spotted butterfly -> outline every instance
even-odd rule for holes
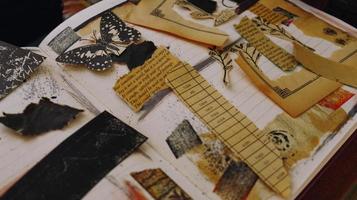
[[[63,53],[55,59],[58,62],[69,64],[82,64],[86,66],[92,70],[101,71],[109,68],[113,62],[112,55],[119,56],[120,50],[117,45],[127,45],[139,41],[141,37],[141,33],[135,29],[128,26],[112,12],[109,11],[104,13],[101,17],[100,24],[100,37],[97,39],[94,31],[93,33],[96,44],[85,45]]]

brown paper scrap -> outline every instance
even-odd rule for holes
[[[146,101],[150,99],[155,93],[163,89],[167,88],[165,82],[165,78],[168,72],[175,67],[183,64],[180,60],[173,56],[167,49],[163,47],[159,47],[154,53],[150,59],[146,61],[143,65],[133,69],[130,73],[125,75],[118,80],[113,88],[122,99],[136,112],[140,110]]]
[[[340,87],[341,84],[319,76],[304,69],[303,69],[298,72],[294,72],[281,77],[275,80],[272,80],[265,75],[259,68],[257,64],[257,59],[259,59],[259,52],[253,47],[249,46],[241,49],[239,52],[240,56],[236,60],[237,63],[258,88],[291,116],[295,118],[317,103],[326,96]]]
[[[353,87],[357,87],[357,66],[352,66],[339,63],[333,61],[316,54],[296,43],[294,43],[294,55],[299,62],[306,68],[311,71],[315,73],[331,80],[334,80]]]
[[[176,0],[152,0],[148,1],[142,1],[136,6],[132,4],[126,4],[115,10],[115,11],[122,19],[131,23],[167,32],[177,36],[189,39],[195,41],[211,45],[218,46],[223,46],[226,41],[227,41],[229,36],[225,33],[216,28],[207,27],[190,21],[183,18],[179,15],[172,9],[174,5]]]
[[[245,17],[241,20],[240,25],[235,25],[236,30],[253,46],[258,50],[266,57],[281,69],[284,71],[290,71],[294,69],[298,64],[294,57],[277,45],[272,42],[269,38],[265,36],[249,18]]]
[[[278,148],[284,161],[284,164],[290,168],[297,162],[311,155],[313,151],[320,143],[321,137],[335,129],[347,117],[347,113],[341,108],[335,111],[319,105],[316,105],[297,118],[292,118],[285,113],[278,115],[272,122],[267,125],[263,131],[268,135]]]

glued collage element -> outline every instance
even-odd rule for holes
[[[1,197],[2,200],[47,200],[80,199],[98,183],[102,178],[127,157],[137,148],[148,139],[147,138],[109,113],[104,111],[69,137],[52,151],[32,168]]]
[[[167,84],[172,88],[175,93],[198,118],[209,127],[214,134],[239,158],[243,161],[271,188],[276,192],[284,197],[289,197],[291,192],[291,182],[289,173],[284,167],[282,159],[279,156],[279,152],[269,138],[260,131],[245,115],[240,112],[216,90],[191,66],[187,64],[175,68],[167,76]]]
[[[45,59],[45,57],[34,53],[28,50],[22,49],[13,45],[0,41],[0,100],[6,96],[30,77],[33,72],[38,68]]]

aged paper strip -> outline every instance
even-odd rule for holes
[[[240,112],[216,90],[191,66],[187,64],[177,67],[167,75],[167,83],[192,112],[206,124],[211,130],[237,157],[241,159],[268,185],[279,194],[285,197],[289,197],[291,192],[290,177],[288,172],[284,167],[278,151],[269,138],[258,129],[253,122],[248,119],[245,115]]]
[[[357,44],[357,39],[350,34],[343,31],[333,26],[318,18],[311,13],[307,12],[299,7],[295,5],[291,1],[281,0],[261,0],[258,2],[274,12],[278,8],[283,9],[296,16],[293,20],[293,24],[306,35],[324,39],[334,43],[335,44],[342,47],[346,47],[352,44]],[[339,52],[347,53],[345,49],[346,48],[342,48]]]
[[[175,4],[175,0],[152,0],[148,1],[142,1],[136,6],[132,4],[128,4],[124,5],[117,9],[112,10],[117,14],[124,20],[129,22],[135,24],[167,32],[173,34],[177,36],[186,38],[195,41],[211,45],[218,46],[223,46],[228,39],[228,35],[216,28],[212,28],[201,25],[184,19],[175,12],[172,8]]]
[[[237,63],[250,78],[257,87],[291,116],[296,117],[303,113],[323,98],[340,87],[341,84],[316,75],[304,69],[285,76],[280,77],[276,80],[272,80],[268,77],[260,70],[256,62],[249,60],[249,56],[241,51],[239,51],[240,56],[236,60]]]
[[[284,71],[290,71],[294,69],[298,64],[294,57],[283,49],[274,43],[259,30],[254,23],[248,17],[244,17],[239,24],[240,25],[235,25],[236,30],[252,45],[258,50],[265,56],[281,69]]]
[[[155,93],[163,89],[167,88],[165,82],[165,78],[168,72],[179,65],[183,65],[183,63],[175,57],[164,47],[159,47],[154,53],[150,59],[146,61],[143,65],[133,69],[130,73],[125,75],[118,80],[113,88],[117,93],[133,110],[137,112],[141,109],[145,102],[151,98]]]
[[[294,55],[299,62],[306,68],[317,74],[329,79],[334,80],[353,87],[357,87],[357,68],[356,66],[341,64],[343,63],[338,63],[330,60],[314,53],[302,46],[294,42]]]

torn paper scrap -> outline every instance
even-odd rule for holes
[[[236,61],[239,66],[247,75],[257,87],[260,90],[284,110],[292,117],[297,117],[317,103],[322,99],[337,89],[342,86],[339,83],[319,76],[307,70],[303,69],[297,72],[293,72],[283,76],[275,80],[272,80],[264,74],[258,65],[257,62],[260,57],[260,52],[252,46],[244,45],[238,48],[239,55]]]
[[[27,79],[31,76],[31,75],[41,64],[44,61],[45,57],[34,53],[28,50],[22,49],[13,45],[0,41],[0,99],[1,99],[8,95],[12,91],[23,83]]]
[[[128,66],[129,70],[131,70],[145,63],[145,61],[149,59],[155,51],[157,49],[153,42],[149,41],[144,41],[144,42],[137,44],[133,43],[131,44],[118,56],[113,57],[113,60],[120,63],[122,62],[126,64]]]
[[[287,17],[279,13],[273,11],[264,5],[260,3],[257,3],[249,9],[252,12],[258,16],[262,18],[270,23],[275,24],[280,24],[288,19]]]
[[[245,17],[240,21],[239,25],[235,25],[236,30],[253,46],[258,50],[273,63],[278,67],[284,71],[292,71],[296,67],[298,63],[293,56],[283,49],[274,43],[266,36],[265,36],[263,32],[259,30],[253,21],[246,17]]]
[[[299,62],[306,68],[311,71],[315,73],[331,80],[339,82],[343,84],[357,88],[357,66],[347,65],[330,60],[314,53],[302,46],[294,42],[294,55]]]
[[[289,173],[284,167],[278,151],[274,145],[267,136],[262,133],[244,114],[240,112],[216,90],[191,66],[187,65],[182,65],[177,67],[168,74],[166,82],[173,90],[178,97],[204,124],[208,126],[213,133],[232,151],[235,156],[243,161],[272,189],[284,197],[289,197],[291,192],[291,182]]]
[[[142,1],[137,5],[132,4],[128,3],[114,10],[124,20],[134,24],[150,28],[163,31],[181,37],[191,40],[215,46],[224,46],[225,42],[227,41],[229,36],[225,33],[216,28],[207,27],[190,21],[183,18],[172,9],[174,5],[176,0],[151,0],[149,1]]]
[[[149,99],[157,92],[168,87],[166,86],[165,80],[167,73],[175,67],[183,64],[182,62],[170,53],[167,49],[163,47],[159,47],[154,53],[150,59],[146,61],[143,65],[138,67],[134,69],[129,73],[123,76],[118,80],[113,88],[122,99],[137,113]]]
[[[202,142],[201,140],[198,136],[196,132],[191,125],[188,120],[184,120],[178,125],[172,133],[166,140],[166,141],[176,158],[178,158],[185,154],[186,152],[190,150],[194,147],[203,143]]]
[[[184,200],[192,200],[192,198],[178,185],[163,171],[159,168],[154,168],[156,169],[147,169],[142,171],[136,172],[132,172],[131,175],[155,200],[167,200],[171,199]]]
[[[216,193],[224,200],[238,200],[243,199],[247,196],[259,177],[243,162],[241,161],[236,162],[232,161],[216,185],[214,191]]]
[[[73,108],[69,106],[56,104],[52,102],[47,98],[42,98],[38,104],[34,103],[29,104],[22,113],[16,114],[10,114],[4,113],[4,117],[0,117],[0,123],[1,123],[23,135],[36,135],[47,132],[52,130],[56,130],[61,129],[65,126],[81,112],[84,110]]]

